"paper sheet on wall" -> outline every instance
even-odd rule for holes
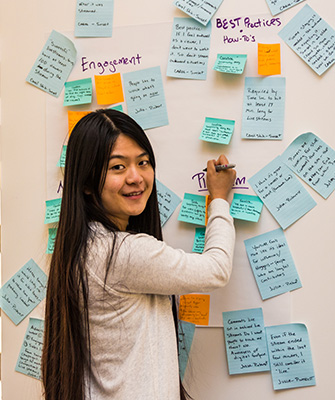
[[[192,252],[201,253],[203,252],[205,243],[205,236],[206,228],[204,227],[197,227],[195,230],[195,234],[194,241],[193,245]]]
[[[246,77],[245,81],[242,122],[241,137],[245,139],[254,139],[281,140],[283,135],[284,123],[285,99],[285,90],[286,82],[284,77],[267,77],[263,78],[253,77]]]
[[[247,59],[247,54],[218,54],[213,68],[216,71],[224,73],[233,74],[242,74],[244,71],[245,66]]]
[[[1,308],[13,322],[17,325],[44,299],[46,294],[47,276],[34,261],[31,259],[14,275],[1,287],[0,294]]]
[[[167,76],[177,78],[201,80],[205,80],[207,76],[207,68],[209,55],[211,35],[211,23],[206,27],[189,18],[174,18],[169,53],[167,69]]]
[[[254,237],[244,241],[249,261],[261,295],[263,300],[300,288],[302,286],[290,251],[284,234],[283,230],[280,228]]]
[[[322,196],[324,198],[328,198],[331,193],[335,190],[335,151],[313,133],[309,132],[298,136],[287,148],[282,155],[283,162],[295,173]]]
[[[197,195],[195,194],[185,193],[184,196],[178,218],[179,221],[195,224],[202,225],[206,225],[206,196]]]
[[[156,178],[157,196],[159,209],[161,224],[161,226],[165,226],[164,225],[170,217],[180,203],[181,201],[180,197],[178,196],[171,190],[158,180]]]
[[[191,323],[183,321],[180,321],[179,324],[178,338],[179,342],[179,373],[182,382],[183,380],[185,371],[187,366],[189,355],[191,348],[195,331],[195,325]]]
[[[314,386],[316,383],[312,358],[311,350],[308,333],[306,326],[302,324],[295,323],[276,326],[266,327],[267,342],[269,350],[270,361],[272,378],[274,390],[286,389],[309,386]]]
[[[210,0],[206,1],[202,0],[191,1],[187,0],[175,0],[174,5],[187,14],[197,21],[204,25],[207,25],[209,21],[213,16],[216,11],[221,4],[223,0]]]
[[[113,26],[114,0],[90,0],[86,2],[81,0],[77,0],[75,24],[75,37],[108,37],[112,36]]]
[[[238,219],[254,222],[258,222],[263,207],[263,203],[258,196],[246,195],[247,194],[234,193],[233,199],[230,208],[230,214],[233,218]]]
[[[266,0],[272,14],[272,15],[276,15],[300,3],[305,0]]]
[[[75,81],[65,82],[65,86],[64,101],[63,106],[70,106],[83,104],[87,104],[92,102],[92,81],[91,77],[86,79],[78,80]]]
[[[260,372],[270,370],[269,359],[267,348],[264,324],[262,308],[251,309],[232,311],[222,313],[228,366],[230,375],[236,374]]]
[[[281,73],[280,43],[270,44],[266,44],[258,43],[258,75],[276,75]]]
[[[200,135],[200,139],[206,141],[216,143],[225,144],[229,144],[234,130],[235,121],[218,118],[214,118],[206,117],[205,119],[205,123],[202,130]]]
[[[310,6],[306,4],[279,33],[279,35],[297,55],[301,57],[318,75],[321,75],[335,63],[335,30],[320,17]]]
[[[193,323],[193,324],[207,326],[209,321],[210,295],[206,294],[189,294],[180,296],[179,315],[179,319],[183,321]]]
[[[40,319],[34,318],[30,318],[23,342],[16,365],[15,370],[16,371],[24,374],[39,380],[41,380],[41,362],[43,342],[44,330],[44,321]]]
[[[33,66],[26,79],[26,81],[53,96],[58,97],[63,89],[64,84],[75,65],[77,52],[73,42],[65,36],[53,30],[50,35],[42,50],[38,56]]]
[[[279,155],[276,158],[248,180],[257,194],[262,200],[282,228],[285,229],[302,217],[314,207],[316,203],[300,182],[287,166],[283,162]]]
[[[160,67],[159,66],[127,73],[123,74],[124,88],[129,115],[144,129],[149,129],[169,124],[168,123],[168,117]]]

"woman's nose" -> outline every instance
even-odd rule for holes
[[[143,178],[139,170],[135,166],[133,167],[128,168],[128,171],[126,180],[127,184],[138,184],[142,182],[143,180]]]

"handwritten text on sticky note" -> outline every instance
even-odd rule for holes
[[[201,132],[200,139],[205,141],[223,144],[229,144],[231,138],[234,130],[235,122],[236,121],[223,119],[205,117],[205,123]]]
[[[276,75],[281,73],[280,45],[279,43],[273,44],[264,44],[258,43],[258,75]]]
[[[247,58],[247,54],[218,54],[213,69],[219,72],[231,74],[242,74],[244,70]]]
[[[258,196],[246,195],[244,194],[234,193],[233,201],[232,201],[230,209],[230,214],[233,218],[238,219],[254,222],[258,222],[263,207],[263,203]]]
[[[180,296],[179,319],[199,325],[208,325],[209,319],[209,315],[210,295],[200,294],[189,294]]]
[[[206,196],[197,195],[193,194],[185,193],[184,196],[178,218],[179,221],[201,225],[206,225]]]
[[[124,101],[123,91],[120,72],[115,74],[105,75],[95,75],[95,83],[97,99],[97,103],[100,105],[111,104],[119,103]]]

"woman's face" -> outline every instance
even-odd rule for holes
[[[123,134],[119,134],[111,153],[105,182],[101,194],[102,202],[108,213],[108,217],[122,230],[125,231],[129,221],[129,217],[141,214],[145,208],[149,197],[152,191],[154,180],[154,172],[149,160],[149,156],[144,149],[139,146],[134,140]]]

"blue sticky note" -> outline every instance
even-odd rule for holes
[[[313,133],[309,132],[298,136],[287,148],[282,155],[283,162],[295,173],[316,191],[324,198],[326,198],[335,190],[335,151]]]
[[[211,32],[211,22],[205,27],[190,18],[174,18],[167,69],[167,76],[177,78],[201,80],[205,80],[207,76],[207,70],[210,46]]]
[[[57,228],[49,228],[48,233],[48,240],[46,254],[53,254],[56,237],[57,232]]]
[[[110,108],[112,109],[123,112],[123,108],[122,104],[117,105]]]
[[[235,122],[236,121],[223,119],[206,117],[204,125],[199,139],[210,142],[224,144],[229,144],[231,138],[234,130]]]
[[[85,79],[77,80],[75,81],[65,82],[65,86],[64,101],[63,106],[71,106],[76,105],[87,104],[92,102],[92,78],[87,78]]]
[[[44,299],[46,294],[47,276],[31,258],[12,278],[11,278],[2,286],[0,290],[1,308],[13,322],[17,325]]]
[[[159,181],[156,178],[157,196],[159,209],[161,224],[162,227],[170,217],[180,203],[181,202],[181,198]]]
[[[123,79],[125,95],[128,109],[128,114],[144,129],[148,129],[166,125],[168,125],[168,118],[162,80],[160,66],[131,72],[123,74]]]
[[[217,58],[214,65],[213,69],[219,72],[231,74],[242,74],[244,71],[245,66],[247,58],[247,54],[217,54]]]
[[[179,221],[201,225],[205,226],[206,222],[206,196],[197,195],[193,194],[185,193],[184,196],[178,218]]]
[[[179,321],[178,331],[179,351],[179,372],[181,380],[183,382],[184,375],[187,365],[190,351],[193,340],[195,329],[195,325],[191,323],[183,321]]]
[[[266,335],[270,358],[271,372],[274,390],[288,389],[292,388],[312,386],[316,385],[314,370],[308,332],[306,325],[299,323],[288,324],[266,327]]]
[[[44,330],[44,321],[40,319],[34,318],[30,318],[29,322],[21,348],[16,365],[15,370],[16,371],[39,380],[41,380],[41,361],[43,344]]]
[[[201,253],[203,252],[205,243],[205,236],[206,228],[204,227],[197,227],[195,230],[195,236],[193,245],[192,252]]]
[[[264,324],[262,308],[255,308],[235,311],[223,312],[223,320],[225,341],[229,375],[238,374],[260,372],[270,370],[269,357],[267,348]]]
[[[58,222],[59,220],[61,207],[61,203],[62,199],[60,198],[56,198],[58,199],[47,200],[46,203],[46,210],[44,223],[46,224]]]
[[[77,52],[73,43],[65,36],[53,30],[50,35],[45,45],[36,60],[31,70],[26,79],[26,81],[53,96],[58,97],[62,90],[65,82],[73,68],[76,60],[76,56]]]
[[[282,228],[285,229],[295,222],[314,207],[316,203],[297,178],[293,173],[282,161],[281,157],[277,156],[276,158],[248,180],[256,193],[262,200]]]
[[[66,153],[67,149],[67,145],[63,145],[62,150],[62,152],[59,160],[57,164],[58,167],[65,167]]]
[[[112,37],[113,25],[114,0],[91,0],[86,2],[81,0],[77,0],[75,24],[75,37]]]
[[[318,75],[322,75],[327,69],[335,63],[334,51],[335,43],[335,30],[320,17],[307,3],[284,27],[278,34],[294,52],[306,62]]]
[[[285,90],[286,82],[284,77],[245,77],[242,124],[241,137],[245,139],[254,139],[281,140],[283,135],[284,123],[285,99]]]
[[[223,0],[212,0],[196,2],[197,1],[181,0],[175,0],[174,5],[187,14],[197,21],[206,26],[210,20],[221,4]]]
[[[290,251],[284,234],[283,230],[280,228],[257,236],[244,241],[249,261],[262,298],[264,300],[301,287],[301,283]]]
[[[276,15],[300,3],[305,0],[266,0],[269,7],[272,15]]]
[[[263,203],[258,196],[247,195],[245,194],[234,193],[234,196],[231,205],[230,210],[230,214],[233,218],[238,219],[254,222],[258,222],[263,207]]]

